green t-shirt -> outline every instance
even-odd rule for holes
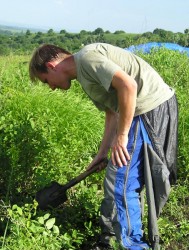
[[[74,55],[77,71],[77,79],[80,83],[83,89],[94,103],[100,111],[108,109],[118,112],[118,103],[116,91],[111,85],[112,79],[116,71],[121,70],[125,71],[129,75],[134,78],[138,85],[135,116],[145,113],[155,108],[170,98],[174,95],[174,90],[167,85],[160,76],[149,64],[139,57],[129,51],[104,43],[94,43],[86,46]]]

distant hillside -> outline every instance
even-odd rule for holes
[[[36,32],[40,31],[42,32],[46,32],[46,30],[42,29],[33,28],[21,27],[17,26],[1,25],[0,23],[0,33],[10,33],[8,32],[16,33],[27,32],[25,31],[30,30],[32,32]]]
[[[26,53],[30,53],[39,45],[45,43],[51,43],[59,46],[63,46],[67,50],[74,53],[80,49],[85,45],[96,42],[100,42],[109,43],[117,46],[123,48],[127,48],[133,45],[135,46],[140,44],[153,43],[151,42],[172,43],[177,44],[183,47],[189,47],[189,34],[187,29],[185,33],[175,33],[168,31],[160,29],[156,29],[152,32],[148,32],[141,34],[130,34],[125,32],[121,30],[118,30],[113,33],[108,31],[104,31],[102,28],[98,28],[93,31],[88,31],[82,30],[78,33],[70,33],[63,29],[57,32],[52,29],[47,30],[43,32],[42,30],[38,29],[24,27],[20,27],[15,25],[0,25],[0,55],[7,55],[13,52],[19,54]]]

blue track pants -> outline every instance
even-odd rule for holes
[[[129,134],[129,138],[127,148],[131,158],[127,165],[120,168],[112,165],[111,160],[109,163],[106,172],[104,183],[104,198],[101,207],[101,217],[102,239],[103,243],[108,243],[110,236],[115,235],[117,240],[118,240],[123,248],[133,250],[140,250],[149,248],[147,244],[142,241],[143,234],[141,216],[140,191],[144,184],[144,158],[143,153],[144,133],[146,133],[147,138],[149,138],[145,129],[142,121],[139,116],[134,118]]]

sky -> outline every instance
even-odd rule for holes
[[[23,27],[30,29],[34,28],[47,30],[52,29],[55,31],[65,30],[68,32],[80,32],[81,30],[92,31],[98,28],[101,28],[106,31],[114,32],[121,29],[127,33],[142,33],[150,31],[151,32],[157,28],[167,30],[174,32],[184,32],[184,30],[189,28],[189,0],[27,0],[0,0],[0,25],[11,25]]]

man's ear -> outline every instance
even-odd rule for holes
[[[50,62],[46,62],[46,65],[47,69],[51,69],[54,70],[55,66],[53,62],[51,60]]]

